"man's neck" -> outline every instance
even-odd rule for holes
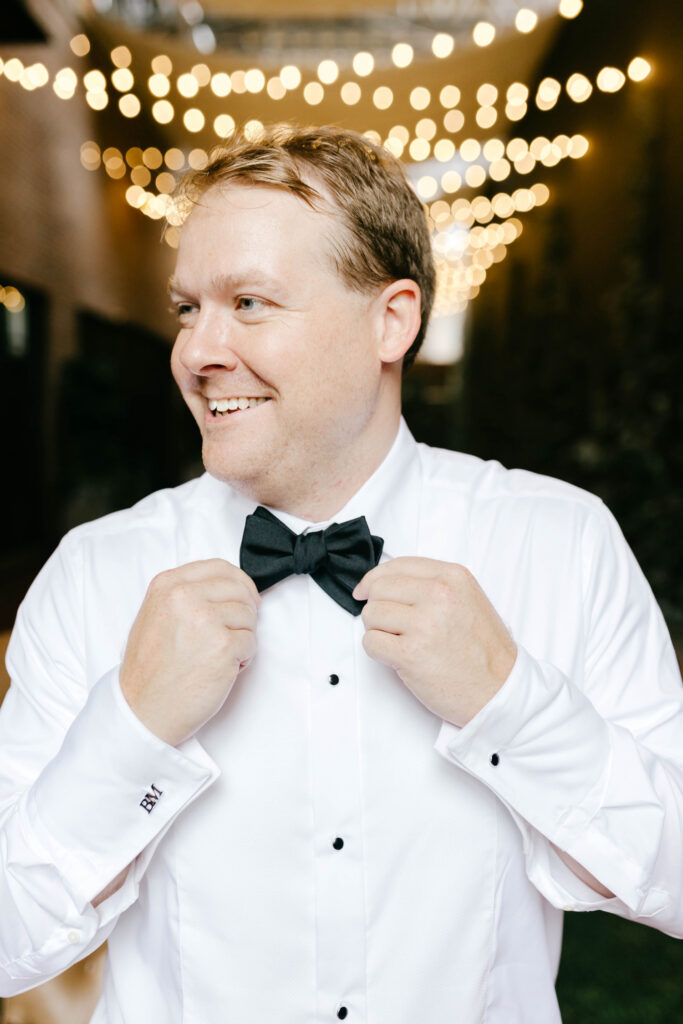
[[[276,511],[280,511],[313,523],[325,522],[335,517],[374,474],[383,462],[391,449],[398,435],[399,423],[398,418],[379,439],[373,448],[364,452],[362,459],[349,460],[349,464],[340,470],[336,477],[330,476],[319,483],[309,481],[306,491],[294,497],[290,494],[270,500],[263,497],[257,500]]]

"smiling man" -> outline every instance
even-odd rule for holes
[[[27,990],[109,940],[107,972],[95,1024],[320,1022],[344,1019],[372,1024],[552,1024],[560,1019],[554,990],[564,910],[605,910],[679,936],[683,930],[679,828],[683,812],[683,690],[662,616],[612,517],[598,499],[567,484],[415,443],[400,415],[401,376],[422,342],[432,304],[434,273],[425,214],[396,160],[352,131],[274,126],[255,141],[238,136],[184,183],[181,196],[188,209],[170,289],[179,324],[171,370],[201,432],[206,474],[69,533],[36,579],[20,609],[8,657],[13,683],[0,716],[0,995]]]

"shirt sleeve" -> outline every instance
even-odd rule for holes
[[[556,666],[535,658],[521,645],[512,672],[498,694],[462,729],[443,722],[435,746],[440,754],[484,782],[508,808],[522,833],[528,878],[552,904],[567,911],[600,909],[650,925],[677,938],[683,936],[683,889],[680,859],[683,846],[683,689],[672,645],[663,618],[645,579],[611,514],[604,508],[587,523],[583,543],[585,649],[583,678],[570,680]],[[558,855],[552,844],[569,855],[616,896],[606,899],[580,880]]]
[[[111,932],[120,914],[136,900],[142,878],[157,845],[177,815],[216,779],[220,771],[195,738],[173,748],[147,729],[128,706],[119,686],[117,665],[92,685],[86,678],[82,650],[82,613],[78,550],[69,534],[32,584],[18,614],[6,659],[12,683],[0,711],[0,997],[14,995],[51,978],[98,947]],[[125,881],[119,890],[94,908],[91,901],[129,864]]]

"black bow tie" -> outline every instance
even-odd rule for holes
[[[315,582],[339,604],[353,615],[359,615],[365,603],[352,598],[352,591],[365,574],[378,564],[383,548],[383,538],[371,535],[364,516],[340,524],[334,523],[324,530],[303,534],[296,534],[264,507],[258,506],[253,514],[247,516],[240,551],[240,566],[254,581],[260,592],[292,574],[310,574]]]

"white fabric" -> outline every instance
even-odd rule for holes
[[[390,669],[370,660],[362,648],[363,622],[339,608],[308,576],[291,577],[265,592],[259,614],[257,657],[240,676],[220,713],[177,750],[160,741],[139,722],[121,695],[117,674],[127,636],[152,577],[161,570],[207,557],[237,561],[244,518],[256,505],[208,475],[69,532],[38,576],[20,609],[7,658],[12,684],[0,716],[0,995],[16,994],[54,975],[110,938],[105,989],[93,1019],[96,1024],[320,1024],[347,1007],[347,1024],[551,1024],[560,1020],[553,986],[560,952],[562,911],[600,908],[677,935],[683,932],[680,859],[683,812],[683,690],[662,616],[611,515],[596,498],[561,482],[415,443],[403,420],[395,444],[380,468],[333,520],[366,516],[372,532],[385,537],[385,557],[413,554],[466,564],[480,582],[520,645],[515,669],[497,696],[462,730],[441,721],[416,700]],[[550,842],[566,851],[617,896],[604,900],[567,869]],[[134,862],[121,889],[94,910],[89,901],[130,861]],[[280,514],[298,532],[312,524]]]

